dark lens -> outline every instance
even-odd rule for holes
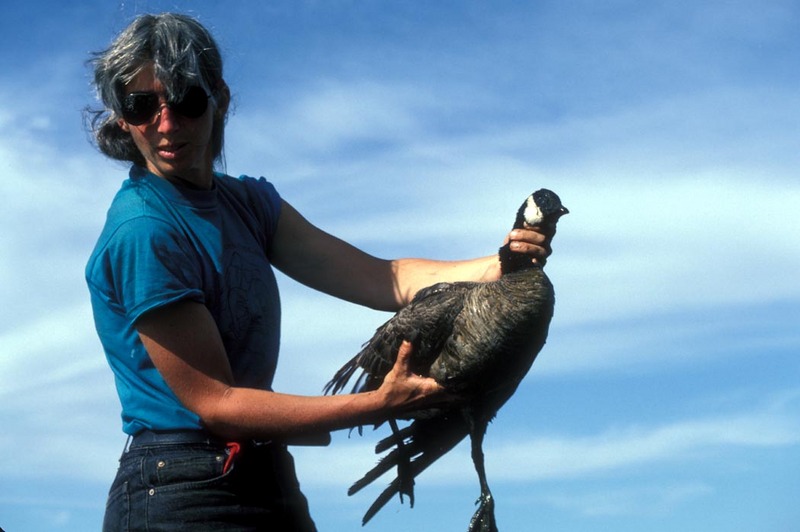
[[[140,125],[150,120],[159,108],[159,101],[158,97],[155,93],[141,92],[137,92],[127,95],[123,100],[121,113],[126,122],[132,125]]]
[[[204,90],[198,86],[192,86],[187,91],[181,100],[169,105],[174,111],[183,116],[191,119],[198,118],[204,114],[208,105],[208,96]]]

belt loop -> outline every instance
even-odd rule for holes
[[[224,465],[223,470],[223,474],[228,472],[229,468],[232,466],[235,456],[239,453],[241,449],[241,445],[236,442],[228,442],[226,445],[228,456]]]
[[[133,435],[128,435],[127,438],[126,442],[123,448],[123,455],[129,452],[130,450],[130,446],[133,439]]]

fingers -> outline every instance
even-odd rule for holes
[[[510,241],[510,249],[515,252],[521,253],[538,257],[542,256],[547,258],[551,253],[551,247],[549,242],[539,244],[535,244],[523,241]]]
[[[401,344],[396,358],[395,367],[401,370],[405,373],[410,373],[410,362],[411,356],[414,350],[411,342],[405,339]]]
[[[550,244],[553,235],[552,231],[546,232],[542,227],[535,227],[520,229],[515,229],[510,232],[508,236],[509,246],[512,251],[530,256],[537,263],[544,264],[552,252]]]
[[[403,379],[415,387],[423,391],[426,395],[432,392],[441,390],[444,388],[430,377],[424,376],[412,369],[412,357],[415,351],[414,343],[415,339],[409,340],[405,340],[401,343],[394,366],[393,371],[396,377]]]
[[[415,376],[415,375],[411,368],[411,362],[414,349],[413,344],[409,340],[404,340],[400,345],[392,370],[386,376],[384,380],[388,379],[392,381],[403,380],[407,380]]]
[[[535,245],[547,245],[552,238],[552,230],[545,230],[545,228],[538,226],[533,227],[528,227],[520,229],[514,229],[509,233],[508,238],[512,242],[517,242]]]
[[[433,407],[442,408],[461,400],[462,398],[450,392],[433,378],[424,376],[414,372],[412,368],[413,356],[415,348],[416,337],[402,342],[398,350],[394,366],[384,379],[381,389],[388,394],[388,400],[389,408],[395,413],[404,413],[428,409]]]

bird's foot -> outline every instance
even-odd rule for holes
[[[396,461],[397,472],[398,492],[402,504],[404,495],[408,496],[410,507],[414,507],[414,487],[415,483],[414,476],[411,465],[411,456],[405,443],[395,420],[390,420],[390,424],[392,428],[393,434],[397,438],[396,442],[397,462]]]
[[[414,490],[415,482],[413,474],[411,470],[411,465],[409,460],[402,460],[398,462],[397,467],[399,486],[399,493],[402,504],[404,495],[408,496],[410,507],[413,508],[415,500],[414,497]]]
[[[494,501],[491,493],[482,493],[476,502],[479,506],[472,518],[467,532],[498,532],[495,516],[494,507]]]

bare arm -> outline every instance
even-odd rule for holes
[[[500,270],[497,255],[461,261],[441,261],[411,258],[391,260],[380,259],[364,252],[312,225],[289,204],[284,202],[273,242],[272,261],[274,265],[299,282],[334,296],[380,310],[395,311],[409,302],[417,291],[436,282],[469,281],[487,281],[499,278]],[[549,243],[551,237],[534,230],[515,230],[505,238],[512,241],[512,250],[530,255],[532,259],[544,261],[550,253]]]
[[[410,345],[404,344],[395,367],[378,390],[361,394],[326,396],[300,396],[239,387],[235,386],[225,350],[212,316],[202,304],[185,301],[172,304],[145,314],[136,323],[137,330],[154,364],[170,387],[184,405],[199,416],[208,430],[217,435],[231,439],[256,438],[268,439],[310,436],[344,428],[381,421],[401,411],[445,399],[446,395],[435,381],[413,375],[408,368]]]

